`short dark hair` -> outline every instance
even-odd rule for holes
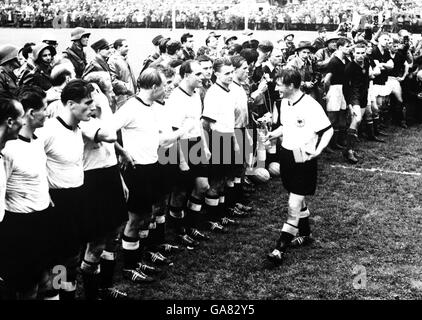
[[[261,51],[265,53],[271,53],[274,47],[271,41],[265,40],[261,42],[260,42],[258,46],[258,47]],[[252,40],[251,41],[252,43]]]
[[[213,68],[214,72],[220,72],[221,68],[225,65],[227,66],[231,66],[232,64],[231,60],[229,58],[225,57],[221,58],[216,58],[213,64]]]
[[[165,39],[161,39],[159,43],[159,47],[160,53],[166,53],[167,43],[170,39],[166,38]]]
[[[240,53],[241,56],[245,58],[248,64],[250,64],[257,61],[257,60],[259,56],[258,52],[254,49],[248,48],[247,49],[243,49]]]
[[[245,49],[249,48],[250,49],[257,49],[259,45],[259,41],[254,39],[246,41],[242,44],[242,48]]]
[[[231,57],[231,62],[234,68],[236,69],[241,67],[244,62],[246,62],[246,59],[243,57],[239,55],[236,55]]]
[[[212,63],[213,63],[212,59],[209,56],[205,55],[199,55],[199,57],[198,55],[196,59],[199,63],[203,62],[207,62],[208,61]]]
[[[336,43],[337,44],[337,48],[341,47],[339,46],[344,46],[348,43],[352,43],[351,42],[348,38],[342,37],[338,39]]]
[[[31,42],[27,43],[25,43],[25,45],[19,50],[22,52],[22,56],[26,59],[28,59],[29,55],[29,54],[33,52],[33,48],[31,47],[35,46],[35,43]]]
[[[183,62],[181,66],[180,65],[179,73],[182,79],[185,78],[186,74],[188,74],[192,73],[192,69],[191,66],[194,61],[195,60],[188,60],[184,62]]]
[[[38,110],[44,107],[43,99],[46,97],[46,94],[40,87],[32,85],[24,85],[17,90],[16,93],[18,99],[21,103],[25,111],[25,112],[29,109],[33,109]]]
[[[210,48],[209,48],[205,46],[201,46],[198,50],[197,52],[197,56],[201,56],[206,55],[211,52]]]
[[[72,75],[71,71],[65,68],[63,68],[63,69],[51,76],[51,80],[50,81],[53,87],[54,86],[60,86],[65,83],[66,79],[67,76],[71,76]]]
[[[276,79],[281,79],[282,83],[287,86],[291,84],[297,89],[299,89],[301,84],[302,78],[301,80],[301,75],[298,70],[290,69],[283,69],[278,71],[276,75]]]
[[[159,86],[162,84],[162,79],[160,75],[160,71],[158,69],[149,67],[149,68],[145,69],[139,76],[137,82],[137,84],[138,88],[147,90],[152,88],[154,85]]]
[[[169,66],[172,68],[176,68],[182,64],[183,62],[183,60],[181,59],[172,59],[174,60],[170,61]]]
[[[158,71],[164,74],[166,78],[172,78],[175,74],[176,73],[174,68],[170,67],[166,67],[162,65],[157,65],[156,68]]]
[[[172,55],[174,55],[177,51],[181,49],[182,47],[181,43],[178,41],[176,41],[170,40],[166,45],[167,54]]]
[[[79,79],[76,79],[69,81],[63,89],[61,95],[61,100],[64,106],[70,100],[72,100],[78,103],[79,103],[85,98],[89,97],[91,93],[93,90],[93,88],[87,81]]]
[[[207,37],[205,41],[206,45],[208,46],[209,43],[211,38],[213,37],[217,39],[214,35],[211,35]]]
[[[114,49],[116,49],[116,50],[122,46],[124,41],[126,41],[126,39],[120,38],[121,39],[117,39],[113,44]]]
[[[12,95],[6,94],[7,95],[1,94],[0,97],[0,123],[2,123],[10,117],[11,118],[16,119],[19,115],[19,113],[15,106],[14,102],[18,100]]]
[[[181,40],[180,40],[183,45],[185,42],[187,42],[188,37],[189,38],[193,38],[193,35],[188,33],[186,33],[182,35]]]
[[[259,45],[259,41],[255,39],[251,39],[253,40],[250,40],[250,44],[252,49],[257,49]]]
[[[228,54],[230,55],[234,55],[239,54],[242,50],[243,49],[241,45],[239,44],[233,44],[229,46],[228,50]]]

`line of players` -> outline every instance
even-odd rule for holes
[[[301,90],[318,98],[317,71],[313,72],[312,46],[303,42],[297,46],[295,55],[284,64],[283,45],[275,46],[269,41],[249,42],[246,46],[226,51],[222,57],[213,59],[205,54],[177,64],[176,71],[170,65],[174,59],[163,59],[153,67],[145,67],[138,79],[136,94],[130,95],[113,114],[112,90],[115,79],[106,68],[83,74],[85,80],[71,80],[73,72],[59,65],[50,74],[52,87],[60,93],[46,105],[47,96],[44,90],[34,85],[21,85],[15,93],[3,92],[1,104],[1,127],[2,159],[5,168],[1,191],[3,221],[0,225],[0,255],[5,258],[0,270],[1,283],[6,297],[31,298],[33,297],[75,299],[77,269],[81,270],[86,299],[126,298],[127,294],[115,288],[112,281],[116,262],[117,238],[121,235],[124,276],[137,284],[154,281],[152,276],[160,272],[156,265],[172,265],[171,260],[164,256],[181,247],[165,243],[166,217],[174,228],[177,241],[186,248],[193,249],[211,237],[203,231],[224,232],[240,218],[247,217],[252,209],[241,203],[246,163],[250,152],[256,149],[256,117],[271,123],[274,130],[280,122],[277,116],[281,100],[276,83],[282,68],[298,70],[302,77]],[[397,77],[405,78],[412,68],[410,55],[399,55],[399,43],[386,34],[380,34],[376,49],[364,41],[353,42],[345,37],[327,40],[327,48],[335,39],[336,45],[333,55],[327,58],[324,78],[325,108],[335,132],[330,144],[335,149],[340,143],[341,133],[348,123],[346,157],[352,164],[357,162],[353,149],[362,116],[366,115],[369,140],[380,141],[378,114],[387,122],[386,98],[392,91],[398,102],[400,114],[404,115]],[[57,288],[51,266],[65,266],[66,274]],[[109,47],[108,43],[101,41],[94,46],[98,55]],[[13,69],[14,56],[1,56]],[[181,50],[178,44],[170,43],[170,50]],[[351,118],[346,122],[344,110],[350,110]],[[390,44],[394,57],[387,51]],[[352,55],[352,62],[345,60]]]
[[[5,168],[4,204],[4,218],[0,225],[2,238],[1,253],[5,260],[1,265],[2,281],[9,295],[27,298],[39,296],[50,298],[57,296],[54,278],[45,273],[47,267],[61,265],[65,267],[66,277],[60,284],[60,299],[73,299],[75,295],[77,270],[81,270],[86,299],[126,297],[125,293],[112,287],[116,250],[115,240],[120,225],[127,220],[122,233],[123,275],[135,283],[151,282],[158,269],[143,263],[146,259],[157,264],[172,265],[171,261],[162,254],[181,248],[165,243],[166,198],[171,193],[169,208],[178,241],[190,250],[199,245],[198,240],[208,240],[209,236],[199,230],[205,226],[211,231],[224,232],[230,224],[237,224],[233,217],[243,218],[249,215],[251,208],[240,203],[242,176],[244,172],[245,156],[235,165],[222,163],[226,160],[225,147],[229,145],[229,157],[239,150],[247,136],[247,96],[240,84],[247,78],[248,65],[242,56],[212,60],[207,57],[201,61],[213,67],[216,80],[206,93],[203,107],[199,92],[204,79],[203,67],[198,61],[188,60],[179,67],[181,80],[163,105],[166,89],[174,77],[174,71],[163,67],[145,69],[139,77],[137,94],[130,98],[113,114],[106,94],[111,82],[106,72],[91,72],[84,80],[74,79],[65,84],[60,95],[61,106],[52,109],[47,106],[45,93],[40,87],[25,85],[17,89],[16,96],[4,94],[2,100],[2,120],[4,148],[1,153]],[[121,178],[116,152],[123,167]],[[121,144],[117,142],[117,131],[121,133]],[[80,255],[81,247],[85,248],[81,262]],[[51,113],[57,116],[46,119]],[[42,276],[44,281],[34,281]]]

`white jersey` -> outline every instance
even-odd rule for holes
[[[234,95],[227,89],[216,83],[215,82],[208,90],[205,96],[204,103],[204,108],[202,117],[209,120],[210,122],[214,122],[214,130],[223,133],[233,133],[235,124],[235,104],[236,106]]]
[[[102,128],[111,127],[110,121],[109,122],[95,118],[91,118],[88,122],[81,122],[80,125],[82,131],[84,144],[83,161],[84,171],[103,168],[107,168],[112,166],[117,165],[117,158],[115,152],[114,143],[105,142],[103,141],[97,141],[96,138],[98,131]]]
[[[109,131],[114,130],[114,126],[112,126],[112,117],[113,115],[107,98],[103,95],[95,95],[94,100],[97,104],[97,108],[99,108],[99,117],[95,118],[91,117],[90,121],[82,122],[79,125],[82,131],[84,146],[83,162],[84,166],[84,171],[96,169],[107,168],[118,164],[113,143],[98,141],[96,139],[98,131],[102,128]]]
[[[42,141],[35,137],[31,140],[20,136],[18,140],[12,140],[7,142],[3,151],[6,176],[6,210],[18,213],[28,213],[45,210],[49,206],[50,200],[46,165],[47,159]]]
[[[283,132],[282,145],[285,149],[292,150],[300,148],[311,149],[315,150],[318,142],[318,135],[331,127],[331,124],[324,111],[321,105],[309,95],[303,94],[301,98],[297,101],[292,103],[287,99],[282,99],[280,110],[280,121],[283,128]]]
[[[248,98],[246,92],[243,87],[239,84],[233,81],[229,87],[232,94],[233,94],[235,102],[235,128],[245,128],[248,124],[249,120],[248,107]]]
[[[157,101],[155,101],[152,105],[152,107],[154,114],[158,127],[160,133],[167,134],[172,132],[173,130],[171,117],[167,103],[163,102],[161,103]]]
[[[121,129],[124,149],[132,156],[136,164],[143,165],[152,164],[158,161],[159,133],[159,129],[153,109],[150,105],[145,104],[140,98],[136,96],[128,100],[113,116],[113,124],[116,128],[116,130]]]
[[[195,92],[191,95],[180,87],[173,90],[166,104],[170,116],[172,127],[182,130],[184,133],[181,137],[181,139],[187,139],[200,137],[202,124],[201,122],[202,104],[200,96],[198,92]]]
[[[61,189],[74,188],[82,186],[84,181],[83,158],[83,154],[84,146],[82,137],[82,133],[79,127],[73,128],[69,126],[59,117],[47,120],[43,128],[38,129],[36,133],[44,143],[44,147],[47,158],[47,166],[48,180],[50,189]]]

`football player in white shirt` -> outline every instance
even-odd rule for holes
[[[149,225],[148,244],[152,251],[159,251],[164,254],[180,251],[182,247],[166,243],[166,216],[167,206],[172,188],[177,182],[177,175],[178,171],[177,162],[177,142],[169,145],[165,143],[166,138],[177,135],[177,132],[173,131],[171,120],[172,116],[166,103],[174,87],[175,73],[175,69],[160,65],[156,67],[166,78],[164,90],[165,93],[162,101],[155,100],[152,106],[159,127],[160,139],[160,145],[158,151],[158,159],[160,175],[160,183],[159,200],[153,206],[153,218]],[[146,273],[153,273],[150,266],[143,264]]]
[[[201,121],[202,105],[199,91],[197,89],[202,88],[203,74],[202,68],[198,62],[193,60],[187,60],[180,66],[180,75],[182,79],[178,87],[172,93],[167,101],[168,110],[171,115],[172,125],[175,130],[183,132],[178,143],[179,159],[180,180],[173,190],[170,203],[169,212],[171,218],[173,219],[177,234],[180,242],[190,248],[195,247],[199,243],[195,240],[209,240],[208,236],[198,230],[198,229],[203,222],[201,212],[205,194],[209,187],[208,180],[208,169],[206,155],[209,151],[204,138],[205,137]]]
[[[234,153],[239,151],[239,146],[234,133],[235,119],[235,108],[236,102],[234,97],[231,93],[229,87],[233,80],[233,73],[234,69],[229,58],[221,58],[214,61],[213,67],[216,78],[216,83],[211,86],[205,95],[202,119],[205,128],[210,128],[210,138],[211,160],[209,178],[210,187],[206,194],[205,205],[209,219],[208,225],[212,231],[225,231],[224,225],[236,224],[235,221],[226,217],[228,213],[225,204],[225,197],[224,190],[226,177],[230,175],[233,168],[234,158]]]
[[[7,234],[4,229],[4,225],[2,222],[4,217],[6,205],[5,201],[6,189],[6,175],[3,160],[3,156],[1,153],[7,141],[17,139],[19,131],[22,127],[23,123],[24,110],[20,102],[18,102],[16,98],[8,95],[0,96],[0,255],[6,247],[3,246],[9,246],[10,244],[2,239],[5,234]],[[11,292],[7,288],[7,279],[5,275],[6,271],[2,269],[7,267],[4,264],[0,263],[0,299],[10,299],[14,297],[9,293]]]
[[[75,300],[77,269],[80,263],[79,258],[81,246],[89,239],[89,227],[85,210],[85,198],[83,186],[84,179],[83,156],[84,145],[81,131],[78,125],[81,121],[89,121],[95,108],[91,94],[93,88],[86,81],[78,79],[69,81],[62,91],[61,98],[64,107],[57,118],[53,118],[46,121],[45,126],[35,133],[44,141],[44,149],[47,155],[47,171],[51,198],[55,206],[55,214],[58,220],[60,237],[58,241],[62,248],[58,260],[58,264],[66,265],[67,279],[61,282],[60,295],[60,300]]]
[[[125,195],[127,191],[121,177],[114,148],[114,143],[117,139],[117,133],[111,125],[112,112],[110,101],[108,97],[113,85],[107,72],[91,72],[83,79],[87,81],[94,87],[92,94],[96,109],[90,120],[80,123],[84,142],[84,190],[86,195],[91,201],[86,201],[86,216],[91,221],[90,240],[87,244],[82,263],[80,267],[84,286],[86,300],[95,300],[99,298],[103,300],[118,300],[127,299],[127,294],[113,287],[113,277],[116,261],[117,246],[114,240],[118,232],[118,228],[127,220],[127,212]]]
[[[301,77],[299,72],[295,70],[282,70],[276,77],[278,87],[284,98],[280,108],[280,127],[268,134],[268,138],[272,139],[283,136],[280,154],[280,173],[284,187],[289,193],[287,220],[284,224],[275,249],[267,256],[270,261],[277,265],[281,264],[287,249],[290,245],[297,246],[308,244],[312,242],[309,220],[310,213],[305,201],[305,196],[315,194],[317,178],[317,158],[328,144],[333,134],[332,126],[321,105],[310,96],[303,93],[300,89]]]
[[[36,299],[38,291],[38,283],[41,279],[41,275],[50,267],[50,259],[55,254],[52,245],[55,241],[54,237],[50,237],[55,228],[54,223],[51,218],[50,198],[47,178],[46,159],[43,144],[34,134],[35,129],[42,127],[46,118],[46,94],[41,88],[33,86],[22,86],[17,93],[20,101],[25,110],[24,123],[17,140],[9,141],[3,151],[5,162],[7,187],[6,192],[6,214],[3,223],[2,244],[7,244],[5,253],[1,248],[2,265],[8,265],[10,274],[6,277],[9,281],[9,286],[13,285],[19,299]]]
[[[239,202],[242,195],[242,178],[245,173],[245,164],[253,152],[253,143],[250,129],[248,129],[249,123],[248,96],[243,86],[248,78],[248,65],[246,59],[240,55],[236,55],[231,58],[234,68],[234,79],[230,86],[230,91],[235,97],[236,104],[235,107],[235,133],[239,144],[240,150],[236,155],[236,159],[233,175],[227,182],[227,192],[228,197],[227,201],[227,205],[231,210],[233,216],[241,218],[242,217],[247,217],[253,208],[244,205]]]
[[[130,160],[125,166],[123,176],[129,191],[128,205],[129,219],[125,227],[122,240],[123,256],[124,263],[123,268],[124,275],[136,283],[152,282],[154,278],[147,276],[138,270],[138,264],[141,259],[139,251],[143,252],[147,243],[149,227],[152,217],[153,204],[158,201],[160,188],[160,175],[158,163],[158,150],[160,143],[159,125],[156,120],[152,105],[156,100],[163,101],[166,77],[155,68],[147,68],[138,78],[139,93],[130,99],[113,115],[113,124],[117,130],[121,129],[123,146]],[[169,265],[173,263],[161,254],[147,251],[147,257],[155,262]]]

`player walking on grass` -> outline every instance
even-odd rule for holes
[[[280,111],[280,127],[269,133],[268,138],[272,139],[283,136],[280,154],[281,177],[284,186],[289,193],[288,208],[288,217],[284,224],[279,238],[273,251],[266,256],[274,264],[281,264],[289,245],[303,245],[311,242],[311,232],[309,222],[310,212],[306,204],[305,197],[315,193],[317,178],[317,158],[328,144],[333,134],[333,130],[329,120],[325,114],[321,105],[308,95],[304,94],[300,89],[301,77],[299,72],[294,70],[283,70],[277,76],[277,84],[283,96]]]

